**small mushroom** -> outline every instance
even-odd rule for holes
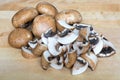
[[[58,31],[63,31],[64,30],[64,27],[65,26],[64,23],[70,24],[69,25],[73,25],[74,23],[80,23],[82,19],[81,14],[77,11],[76,10],[72,10],[73,9],[65,10],[58,13],[55,18],[56,18],[56,21],[57,21],[57,29],[58,29]],[[61,25],[62,24],[62,25]],[[64,26],[63,26],[64,25]]]
[[[22,56],[28,59],[36,58],[38,56],[36,56],[32,53],[31,49],[28,48],[30,47],[24,46],[26,47],[23,46],[21,50]]]
[[[72,69],[72,75],[77,75],[82,73],[87,70],[88,66],[88,62],[85,61],[82,57],[78,57],[77,60],[74,65]]]
[[[47,70],[49,66],[50,62],[48,58],[51,56],[49,52],[50,51],[45,50],[47,51],[44,51],[42,56],[41,59],[41,65],[44,70]]]
[[[51,4],[47,2],[41,2],[37,4],[36,8],[40,14],[44,14],[49,15],[53,17],[55,17],[55,16],[58,12],[56,8],[54,8],[56,7]]]
[[[78,38],[79,34],[79,30],[74,29],[74,30],[66,35],[67,36],[62,37],[58,36],[57,39],[58,42],[62,44],[69,44],[73,42]]]
[[[18,28],[14,30],[9,34],[8,41],[11,46],[15,48],[21,48],[22,46],[26,46],[27,45],[29,41],[31,41],[33,37],[31,32],[25,29],[21,28]]]
[[[35,48],[32,50],[33,54],[37,56],[41,56],[43,53],[43,52],[47,50],[47,46],[46,45],[41,43],[42,44],[37,44]]]
[[[22,9],[17,12],[12,18],[12,23],[15,28],[21,27],[24,28],[28,27],[30,24],[31,26],[31,24],[33,20],[38,14],[37,10],[34,8],[30,7],[26,7]]]
[[[103,46],[103,47],[101,51],[97,56],[100,57],[108,57],[116,53],[116,50],[113,44],[109,41],[102,35],[101,38],[102,36]]]
[[[92,69],[90,70],[95,70],[98,60],[96,55],[91,52],[90,53],[82,54],[81,57],[85,59],[89,64],[89,67]]]
[[[48,15],[40,15],[36,17],[33,22],[32,31],[35,36],[39,38],[40,38],[42,33],[44,33],[50,29],[51,29],[51,30],[53,33],[57,31],[56,30],[55,19],[52,17]]]

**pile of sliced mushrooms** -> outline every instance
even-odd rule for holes
[[[41,67],[45,70],[46,70],[50,67],[60,70],[64,67],[69,68],[71,71],[72,75],[75,75],[80,74],[84,72],[89,68],[94,71],[98,62],[98,58],[96,57],[107,57],[112,55],[116,53],[116,52],[115,48],[112,43],[105,38],[104,35],[100,35],[93,29],[92,25],[87,24],[83,24],[81,23],[82,19],[81,14],[77,11],[72,9],[64,10],[60,12],[51,4],[47,2],[41,2],[37,4],[36,8],[31,7],[27,7],[20,10],[16,12],[16,13],[12,18],[12,23],[15,28],[10,34],[8,38],[8,41],[11,46],[15,48],[21,49],[21,53],[24,57],[29,59],[41,57],[40,59]]]

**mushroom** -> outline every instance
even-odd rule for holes
[[[103,47],[100,53],[96,55],[99,57],[108,57],[116,53],[116,50],[113,44],[109,41],[102,35],[101,35],[103,43]]]
[[[73,66],[72,71],[72,75],[75,75],[80,74],[87,70],[88,66],[88,62],[85,61],[82,57],[78,57],[77,60]]]
[[[41,65],[44,70],[47,70],[49,66],[50,63],[49,58],[51,56],[49,52],[50,51],[45,50],[47,51],[44,51],[42,56],[41,59]]]
[[[35,36],[39,38],[41,37],[41,34],[49,30],[50,28],[52,32],[56,32],[56,30],[55,19],[52,17],[48,15],[40,15],[36,17],[33,22],[32,31],[34,35]]]
[[[90,48],[90,44],[87,42],[81,42],[77,41],[73,43],[73,46],[74,50],[78,51],[77,52],[77,56],[80,56],[81,54],[85,54],[89,49]]]
[[[62,69],[63,67],[63,57],[62,56],[58,56],[56,57],[50,61],[50,66],[55,69]]]
[[[23,46],[21,50],[21,52],[22,56],[28,59],[34,58],[38,57],[36,56],[32,53],[31,49],[28,48],[30,47],[24,46]]]
[[[64,52],[65,46],[61,46],[56,39],[55,36],[53,37],[49,37],[48,40],[48,49],[53,56],[56,56],[62,54],[63,50]]]
[[[21,48],[22,46],[26,46],[27,45],[29,41],[31,41],[33,37],[31,32],[25,29],[21,28],[18,28],[14,30],[9,34],[8,41],[11,46],[15,48]]]
[[[37,4],[36,8],[40,14],[44,14],[49,15],[53,17],[55,17],[55,16],[58,12],[56,8],[54,8],[56,7],[51,4],[47,2],[41,2]]]
[[[33,54],[37,56],[41,56],[43,53],[43,52],[47,50],[47,46],[46,45],[41,43],[42,44],[37,44],[37,46],[32,50]]]
[[[70,68],[73,66],[77,58],[76,50],[71,50],[73,51],[70,51],[66,53],[67,55],[66,59],[65,60],[65,67]]]
[[[92,43],[92,47],[93,51],[96,55],[100,53],[103,47],[103,42],[100,36],[94,36],[90,38],[89,36],[89,41],[91,45]]]
[[[28,44],[29,45],[31,49],[33,49],[37,46],[38,40],[39,39],[34,39],[33,41],[29,41]]]
[[[90,52],[91,53],[82,54],[81,57],[85,59],[89,64],[89,67],[92,69],[90,70],[95,70],[98,60],[96,55],[94,53]]]
[[[65,10],[58,13],[55,18],[57,23],[57,27],[58,31],[62,31],[66,28],[64,28],[65,26],[64,23],[66,22],[68,24],[73,25],[75,23],[80,23],[82,19],[81,15],[78,11],[71,9],[67,10]],[[61,26],[61,24],[62,24],[62,25]],[[64,26],[63,26],[63,25],[64,25]]]
[[[85,24],[74,24],[75,28],[78,30],[80,30],[79,33],[80,36],[84,38],[82,39],[86,39],[84,40],[88,41],[88,36],[90,35],[90,31],[91,25]]]
[[[62,44],[69,44],[73,42],[78,38],[79,34],[79,30],[75,29],[74,30],[66,35],[67,36],[62,37],[58,36],[57,39],[58,42]]]
[[[24,28],[28,27],[30,24],[31,26],[31,24],[33,20],[38,14],[37,10],[34,8],[30,7],[26,7],[22,9],[17,12],[12,18],[12,23],[15,28],[21,27]]]

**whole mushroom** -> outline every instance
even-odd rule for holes
[[[18,29],[13,30],[10,34],[8,38],[8,41],[11,46],[15,48],[21,48],[22,46],[26,46],[28,43],[28,41],[32,40],[33,37],[31,32],[25,29],[21,28],[16,28]]]
[[[55,17],[55,16],[58,12],[56,8],[54,8],[56,7],[51,4],[47,2],[42,2],[38,3],[38,5],[36,7],[36,8],[40,14],[44,14],[49,15],[53,17]]]
[[[57,31],[56,30],[55,19],[52,17],[48,15],[40,15],[36,17],[33,22],[32,31],[35,36],[39,38],[40,38],[42,33],[44,33],[49,30],[50,30],[50,28],[53,33]]]
[[[31,7],[26,7],[22,9],[17,12],[12,18],[12,23],[15,28],[19,28],[20,27],[25,28],[29,26],[32,22],[34,18],[38,15],[38,13],[36,9]]]

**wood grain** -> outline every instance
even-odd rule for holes
[[[38,2],[41,1],[46,1],[44,0],[15,0],[17,1],[11,0],[9,0],[0,4],[0,80],[35,80],[33,79],[40,80],[87,80],[120,80],[120,69],[119,71],[120,65],[120,39],[120,13],[120,1],[118,0],[71,0],[46,0],[56,6],[59,11],[66,9],[74,9],[78,10],[81,14],[83,18],[82,24],[83,23],[92,24],[95,30],[100,33],[105,35],[115,46],[117,51],[117,54],[107,58],[99,58],[99,62],[95,71],[91,71],[90,69],[86,69],[88,70],[82,74],[76,76],[72,76],[71,73],[71,71],[65,68],[64,68],[61,70],[57,70],[50,68],[46,71],[42,70],[42,69],[40,66],[40,58],[32,59],[27,59],[23,58],[21,54],[21,50],[12,48],[8,43],[8,36],[9,34],[14,28],[11,23],[11,19],[12,17],[16,12],[17,11],[24,7],[31,6],[35,7]]]

